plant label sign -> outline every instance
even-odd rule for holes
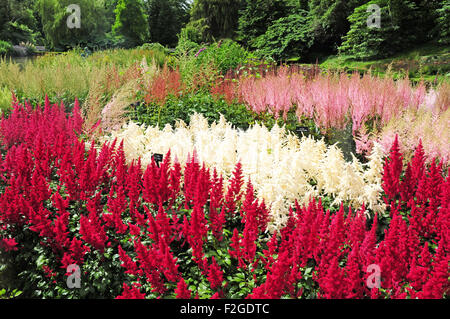
[[[159,163],[163,161],[163,154],[156,153],[152,155],[153,160],[155,161],[159,168]]]
[[[305,134],[305,135],[309,133],[309,128],[307,127],[299,127],[296,129],[296,133],[299,135],[301,134]]]

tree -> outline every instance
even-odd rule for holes
[[[437,19],[438,39],[439,43],[446,45],[450,45],[450,0],[445,0],[442,4],[442,6],[436,10],[437,14]]]
[[[70,17],[73,12],[67,10],[69,6],[73,3],[73,0],[38,0],[38,6],[41,18],[43,32],[45,36],[48,46],[54,49],[67,49],[79,46],[88,46],[93,47],[98,45],[104,40],[106,33],[110,31],[111,27],[106,18],[106,10],[104,4],[104,0],[77,0],[77,4],[80,9],[80,28],[76,27],[72,27],[68,25],[68,20],[71,21]]]
[[[241,4],[241,0],[194,0],[193,6],[191,12],[191,22],[204,19],[204,23],[208,26],[208,31],[210,36],[217,39],[220,38],[233,38],[238,27],[238,15]]]
[[[311,19],[311,27],[315,41],[314,46],[319,50],[334,52],[341,43],[341,39],[348,31],[350,27],[350,24],[347,18],[354,10],[355,8],[364,4],[368,0],[313,0],[309,2],[309,12]]]
[[[355,9],[353,14],[348,17],[351,24],[350,31],[343,37],[344,41],[339,49],[341,53],[350,54],[361,59],[386,57],[423,42],[431,39],[432,30],[435,29],[436,21],[434,14],[436,12],[437,2],[432,0],[430,1],[390,0],[373,0]],[[376,5],[381,9],[380,13],[381,21],[380,28],[369,28],[367,24],[367,19],[371,13],[366,11],[370,5]],[[425,13],[430,10],[429,14]]]
[[[313,39],[310,30],[307,29],[310,24],[308,15],[306,11],[301,11],[297,14],[293,14],[275,21],[268,29],[266,33],[257,38],[255,42],[255,46],[259,50],[259,54],[266,57],[271,57],[276,60],[286,59],[294,57],[299,58],[304,58],[313,43]]]
[[[240,10],[238,39],[250,48],[255,48],[255,40],[260,36],[266,33],[267,29],[278,19],[288,16],[291,11],[292,7],[289,6],[286,0],[244,0],[244,4],[242,10]]]
[[[36,39],[40,36],[39,26],[33,10],[34,4],[34,0],[9,0],[0,2],[0,39],[8,41],[18,45],[21,42],[29,42],[34,43]]]
[[[157,42],[167,46],[175,46],[178,40],[177,36],[182,28],[189,20],[189,5],[186,0],[167,0],[163,1],[159,0],[149,0],[147,3],[148,20],[152,42]]]
[[[139,0],[118,0],[115,11],[116,17],[113,27],[113,34],[123,37],[123,46],[132,47],[140,45],[147,41],[150,37],[148,21],[148,17],[145,13],[143,3]]]

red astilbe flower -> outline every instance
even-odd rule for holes
[[[400,192],[401,198],[403,202],[407,202],[413,195],[417,188],[418,183],[422,178],[422,177],[425,172],[425,165],[426,159],[421,139],[419,143],[416,148],[415,153],[412,159],[411,163],[408,163],[404,178],[400,185]]]
[[[258,238],[259,232],[256,213],[257,215],[258,204],[255,200],[253,187],[250,181],[248,182],[247,189],[245,199],[241,209],[242,223],[244,223],[244,226],[242,242],[242,249],[243,257],[247,262],[252,263],[254,260],[256,253],[256,242]]]
[[[399,192],[400,186],[400,176],[402,171],[403,163],[403,157],[400,152],[398,139],[398,135],[396,135],[394,142],[391,148],[389,158],[384,165],[383,182],[382,184],[384,192],[386,193],[388,197],[387,199],[390,200],[394,199]]]
[[[283,294],[286,288],[294,284],[287,279],[291,268],[291,259],[289,256],[289,250],[285,250],[280,252],[277,260],[272,266],[267,275],[266,281],[261,285],[253,289],[252,293],[246,298],[253,299],[279,299]]]
[[[202,207],[206,204],[209,197],[210,187],[211,183],[210,178],[210,174],[208,168],[207,170],[205,166],[203,163],[201,170],[200,170],[197,182],[194,195],[194,206],[197,205]]]
[[[189,244],[192,248],[192,253],[194,261],[199,265],[202,269],[205,268],[205,263],[203,259],[204,254],[203,249],[204,240],[206,239],[207,231],[207,223],[204,212],[203,207],[199,207],[198,205],[195,205],[192,211],[191,217],[189,223],[188,233],[187,240]]]
[[[108,210],[111,214],[103,214],[102,218],[103,218],[108,226],[113,227],[118,234],[123,234],[127,231],[128,227],[123,223],[122,216],[122,212],[124,212],[127,207],[127,203],[124,191],[123,186],[117,186],[113,185],[110,190],[108,198]]]
[[[82,215],[80,219],[80,234],[85,242],[91,245],[95,249],[103,253],[106,246],[108,240],[108,236],[106,234],[104,227],[101,223],[100,219],[97,216],[97,212],[91,211],[87,217]]]
[[[209,266],[208,277],[212,291],[222,287],[223,280],[224,280],[223,276],[223,272],[213,256],[211,265]]]
[[[177,258],[174,258],[173,254],[170,252],[170,248],[164,238],[160,238],[158,248],[156,255],[158,259],[158,267],[159,271],[163,273],[167,280],[173,282],[177,282],[180,276],[178,271]]]
[[[233,230],[233,234],[231,240],[230,247],[233,249],[229,249],[228,252],[231,257],[237,259],[238,261],[238,268],[246,269],[247,266],[243,260],[243,249],[241,249],[241,238],[239,234],[239,232],[236,228]]]
[[[295,218],[296,226],[293,234],[295,242],[294,246],[296,256],[298,257],[297,263],[298,261],[303,266],[307,264],[308,259],[313,258],[313,255],[318,246],[320,237],[319,234],[319,230],[321,223],[321,216],[323,216],[323,210],[316,203],[315,199],[313,199],[306,208],[301,208],[296,200],[295,204],[297,215]]]
[[[173,189],[169,185],[169,177],[170,155],[170,150],[166,155],[163,162],[160,167],[157,166],[155,161],[152,157],[152,162],[147,168],[144,174],[143,181],[143,196],[144,200],[157,206],[163,204],[168,201],[170,197],[173,193]]]
[[[225,207],[222,206],[223,200],[223,180],[222,176],[218,176],[216,169],[214,169],[211,183],[210,198],[209,215],[210,227],[214,236],[215,236],[217,240],[221,241],[223,236],[222,235],[223,226],[226,221]],[[217,209],[222,207],[220,213],[217,212]]]
[[[225,204],[227,216],[231,216],[234,215],[236,207],[236,203],[239,202],[242,196],[241,190],[244,182],[243,179],[242,166],[239,161],[236,165],[232,175],[232,177],[229,181],[230,184],[227,190],[225,197]]]
[[[195,148],[194,149],[192,156],[188,155],[188,160],[185,166],[184,173],[184,186],[185,208],[188,210],[189,206],[194,198],[195,193],[197,190],[197,185],[199,177],[200,170],[200,166],[198,162],[197,155]]]
[[[54,238],[56,245],[59,250],[63,250],[63,248],[67,245],[70,240],[68,238],[69,231],[67,230],[68,226],[69,218],[70,213],[66,210],[69,204],[69,200],[63,200],[58,192],[53,195],[53,203],[55,207],[59,210],[59,214],[55,222],[54,227],[55,238]]]
[[[177,300],[178,299],[191,299],[191,293],[192,293],[188,288],[184,279],[182,278],[180,278],[179,283],[178,281],[177,287],[174,292],[175,292]]]
[[[265,256],[260,258],[268,271],[276,260],[273,257],[275,254],[278,248],[278,235],[276,231],[272,234],[272,235],[271,239],[267,242],[267,250],[263,250],[263,254]]]
[[[142,180],[141,167],[140,157],[137,162],[133,160],[128,170],[128,173],[126,177],[126,183],[125,187],[126,193],[130,201],[130,206],[133,207],[139,206],[139,199],[141,192],[141,184]]]
[[[440,195],[441,207],[437,218],[436,225],[436,230],[437,234],[436,239],[438,241],[443,240],[445,244],[446,242],[447,248],[450,244],[450,175],[447,171],[447,177],[445,181],[442,186]]]
[[[56,277],[57,275],[57,273],[52,269],[46,265],[43,265],[42,268],[43,272],[44,270],[45,275],[47,278],[51,278],[51,279]],[[56,283],[56,281],[53,281],[53,283]]]
[[[435,257],[432,264],[432,268],[430,277],[427,281],[423,286],[423,290],[419,297],[429,299],[440,299],[444,294],[448,294],[450,291],[450,284],[448,279],[449,275],[449,268],[450,256],[448,246],[446,248],[444,242],[442,239],[439,243]]]
[[[169,244],[171,243],[172,233],[172,228],[170,224],[170,219],[167,214],[162,205],[160,205],[159,208],[158,212],[156,216],[156,222],[159,228],[159,234],[163,237],[165,241]]]
[[[120,245],[118,247],[119,257],[122,262],[121,267],[123,267],[126,269],[125,273],[128,274],[133,275],[137,275],[138,271],[137,263],[133,261],[131,257],[129,257]]]
[[[161,272],[158,269],[157,259],[158,257],[155,252],[152,248],[148,248],[142,244],[139,239],[135,241],[134,246],[140,266],[139,269],[139,273],[146,275],[147,281],[151,283],[154,292],[156,292],[160,294],[164,294],[168,289],[165,287]]]
[[[71,241],[70,244],[69,250],[65,252],[61,261],[62,266],[61,267],[61,268],[66,269],[71,264],[75,264],[81,266],[83,263],[85,254],[90,251],[90,248],[84,245],[83,245],[82,241],[74,237]]]
[[[14,238],[4,238],[0,239],[0,249],[3,249],[5,252],[18,250],[17,246],[18,244],[15,240]]]
[[[116,299],[145,299],[145,294],[140,292],[140,290],[136,287],[133,285],[129,286],[125,283],[123,283],[123,290],[122,294],[116,297]]]
[[[343,248],[345,235],[344,232],[344,209],[342,203],[339,210],[333,217],[331,221],[330,230],[330,237],[326,240],[325,247],[321,256],[319,270],[320,268],[322,272],[326,270],[331,263],[332,259],[336,256],[339,260],[342,255],[341,249]]]
[[[329,266],[325,268],[327,273],[320,274],[318,280],[320,287],[321,292],[317,294],[319,298],[332,299],[343,299],[345,292],[345,286],[341,284],[344,280],[344,275],[343,271],[339,266],[338,256],[334,256],[331,260]]]
[[[412,262],[407,278],[411,285],[413,289],[417,291],[421,291],[423,289],[423,285],[427,282],[427,279],[429,275],[431,267],[431,262],[432,256],[429,250],[428,243],[429,242],[425,242],[425,244],[422,249],[419,259],[415,258]]]
[[[360,258],[359,243],[356,243],[349,255],[344,271],[345,273],[344,282],[345,288],[344,297],[349,299],[360,298],[364,297],[365,284],[364,277],[362,274],[361,262]]]
[[[172,168],[170,171],[169,176],[169,184],[170,198],[171,198],[170,202],[168,206],[169,208],[172,207],[180,191],[181,185],[181,166],[176,157]]]

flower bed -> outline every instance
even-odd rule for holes
[[[337,212],[323,209],[321,201],[312,200],[308,205],[293,204],[286,227],[274,233],[267,241],[268,211],[263,202],[256,200],[252,184],[244,182],[241,164],[236,165],[224,194],[222,176],[192,158],[184,164],[172,163],[167,153],[159,168],[153,160],[146,168],[139,160],[127,165],[123,148],[107,143],[98,151],[92,143],[89,148],[79,137],[82,121],[76,106],[73,115],[67,117],[62,107],[49,105],[48,100],[43,109],[15,105],[10,118],[2,118],[0,127],[2,155],[0,165],[0,246],[3,261],[14,275],[8,278],[10,284],[22,290],[25,297],[190,298],[443,298],[449,293],[448,270],[449,256],[450,179],[440,164],[425,165],[423,150],[419,145],[412,160],[404,170],[397,139],[393,144],[389,158],[383,165],[382,185],[387,209],[373,218],[365,216],[363,207],[355,211],[341,205]],[[81,268],[81,286],[77,289],[67,288],[67,267],[74,264]],[[370,269],[380,270],[372,274]]]

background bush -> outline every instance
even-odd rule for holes
[[[11,52],[12,46],[9,42],[0,40],[0,57],[6,55],[10,54]]]

